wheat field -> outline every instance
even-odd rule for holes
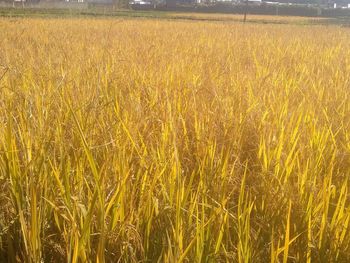
[[[350,57],[350,29],[337,26],[314,26],[175,21],[143,19],[79,19],[1,18],[0,23],[0,262],[251,262],[350,262]]]

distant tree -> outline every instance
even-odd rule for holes
[[[129,0],[112,0],[114,1],[114,5],[118,8],[127,8],[129,5]]]

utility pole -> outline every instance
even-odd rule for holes
[[[246,21],[248,9],[248,0],[245,0],[245,3],[244,16],[243,22],[245,23]]]

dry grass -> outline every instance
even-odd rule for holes
[[[0,257],[11,262],[275,262],[350,262],[350,200],[349,196],[350,154],[350,69],[349,30],[336,27],[310,27],[189,22],[176,22],[148,20],[38,19],[0,19]]]

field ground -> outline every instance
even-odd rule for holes
[[[242,22],[244,15],[232,14],[200,13],[173,12],[163,11],[138,11],[126,9],[122,9],[110,10],[102,8],[78,9],[40,8],[8,8],[0,7],[0,17],[24,17],[57,18],[61,17],[65,18],[69,17],[80,18],[96,17],[105,18],[134,18],[143,18],[173,20],[184,20],[222,22]],[[325,18],[315,17],[281,16],[261,15],[254,15],[248,14],[247,19],[247,23],[278,24],[316,25],[335,25],[350,26],[350,19],[347,17]]]
[[[0,259],[11,262],[306,262],[350,262],[350,92],[350,28],[334,25],[320,25],[303,18],[277,18],[284,23],[276,23],[275,17],[249,17],[257,22],[242,24],[237,16],[139,12],[120,12],[108,18],[90,15],[54,14],[42,11],[26,18],[28,10],[15,11],[11,14],[1,10],[0,34]]]

